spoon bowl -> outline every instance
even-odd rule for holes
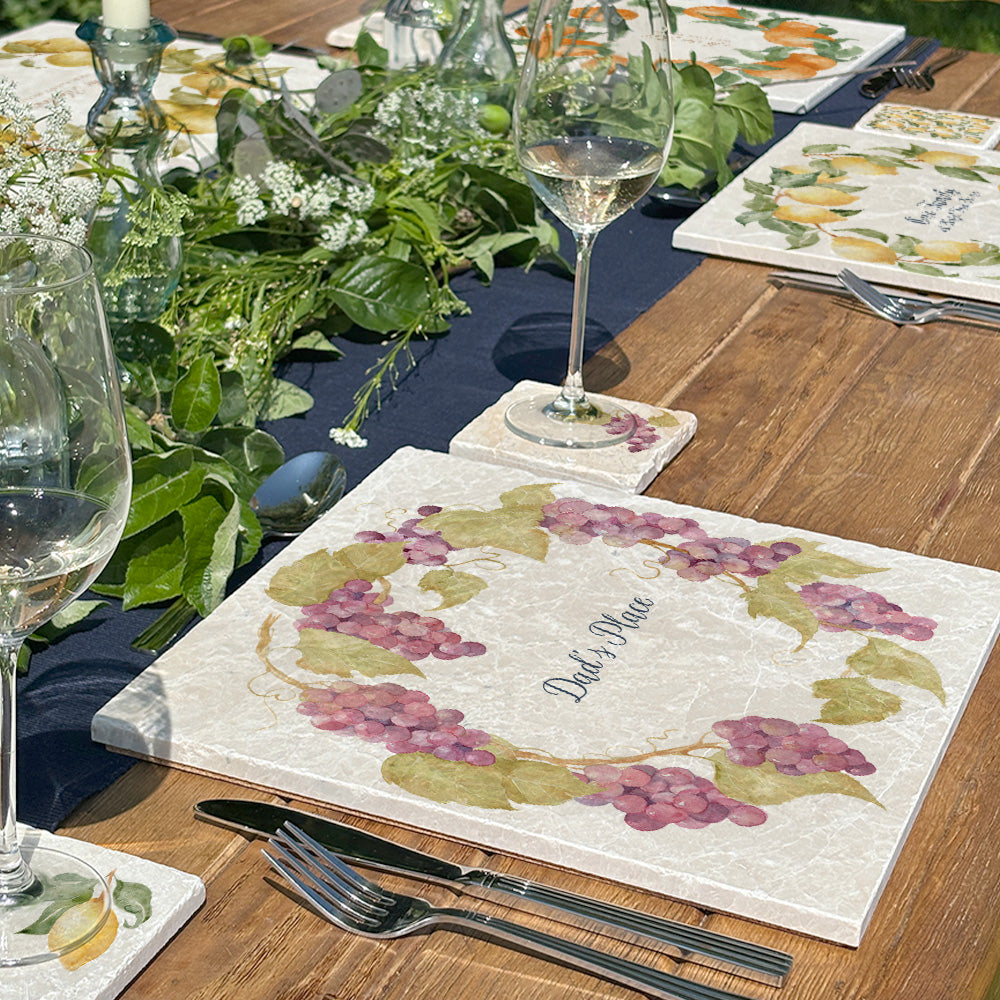
[[[291,538],[301,533],[338,502],[344,493],[347,480],[346,469],[338,458],[326,452],[315,451],[301,454],[287,461],[268,477],[255,493],[250,502],[266,535],[272,538]]]

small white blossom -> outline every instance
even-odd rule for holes
[[[367,439],[363,438],[354,430],[346,428],[332,428],[329,433],[330,438],[336,443],[351,448],[361,448],[366,447],[368,443]]]

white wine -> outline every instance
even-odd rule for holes
[[[107,562],[118,540],[123,513],[115,513],[89,496],[68,491],[37,488],[0,490],[0,635],[22,637],[30,633],[86,589]]]
[[[662,166],[664,149],[636,140],[611,137],[594,136],[590,137],[568,137],[532,146],[521,152],[521,164],[533,189],[556,216],[575,232],[588,233],[597,232],[635,203],[652,185]]]

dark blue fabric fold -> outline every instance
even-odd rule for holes
[[[402,445],[446,452],[451,436],[517,382],[525,378],[559,383],[565,370],[573,282],[553,266],[540,266],[527,273],[515,268],[498,270],[490,287],[469,272],[454,279],[454,289],[470,305],[471,314],[456,318],[449,333],[414,346],[415,367],[405,372],[362,429],[370,444],[364,450],[335,447],[329,439],[329,428],[341,425],[352,407],[352,393],[386,348],[376,344],[344,341],[344,358],[336,361],[295,361],[284,366],[283,375],[310,391],[317,402],[307,415],[268,425],[290,456],[309,450],[334,450],[346,464],[351,488]],[[133,762],[90,741],[90,721],[95,712],[154,659],[131,648],[130,642],[159,615],[147,607],[124,613],[114,605],[96,613],[86,627],[33,657],[29,674],[18,682],[18,818],[35,826],[52,830],[83,800],[113,783]],[[588,354],[605,344],[691,272],[703,257],[671,248],[673,231],[680,220],[646,200],[613,224],[597,238],[592,261],[587,337]],[[874,103],[861,97],[856,80],[851,80],[807,116],[807,120],[849,127]],[[231,582],[236,587],[282,547],[274,541]],[[785,136],[803,117],[776,114],[776,139]],[[563,253],[572,258],[572,239],[563,231]]]

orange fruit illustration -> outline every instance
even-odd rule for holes
[[[56,920],[49,932],[47,941],[50,951],[58,952],[86,933],[87,929],[98,919],[104,908],[104,899],[103,895],[69,908]],[[82,945],[59,956],[60,963],[69,970],[73,971],[103,954],[116,938],[119,924],[118,919],[112,909],[100,930]]]
[[[888,247],[878,242],[857,237],[833,237],[832,242],[832,249],[834,253],[843,258],[874,263],[895,263],[897,258],[895,253]]]
[[[598,6],[582,7],[572,8],[569,13],[571,18],[580,19],[584,19],[596,21],[603,21],[604,17],[602,8]],[[639,16],[637,12],[628,9],[620,8],[614,8],[617,14],[626,20],[632,20]]]
[[[690,16],[707,20],[723,18],[744,19],[737,8],[726,6],[701,6],[688,8],[682,12]]]
[[[798,20],[788,20],[766,30],[762,35],[765,40],[774,44],[789,47],[803,47],[812,46],[816,40],[830,40],[832,36],[820,33],[816,26]]]
[[[770,62],[755,63],[743,68],[745,73],[755,76],[766,77],[770,79],[807,79],[813,77],[818,72],[836,65],[835,59],[811,53],[794,53],[784,59]]]

